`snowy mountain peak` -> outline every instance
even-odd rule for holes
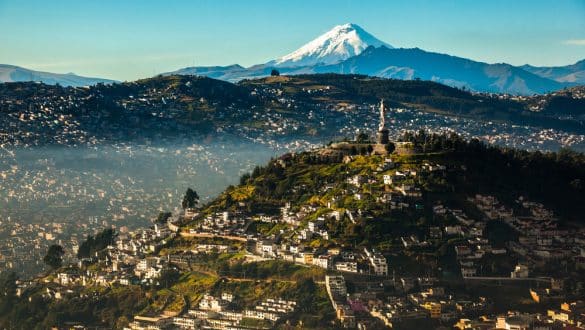
[[[276,60],[273,63],[281,67],[291,67],[321,64],[334,64],[353,56],[358,55],[365,49],[370,46],[378,47],[383,46],[390,48],[394,48],[393,47],[375,37],[356,24],[349,23],[336,26],[329,31],[311,41],[295,51]]]

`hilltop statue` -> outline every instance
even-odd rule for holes
[[[377,143],[383,145],[385,145],[389,143],[389,131],[386,127],[386,119],[385,121],[386,114],[386,110],[383,99],[382,101],[381,99],[380,106],[380,118],[379,127],[377,135]]]
[[[381,131],[387,128],[385,126],[385,121],[386,109],[384,105],[384,100],[382,99],[380,103],[380,110],[379,108],[380,116],[380,120],[379,127],[378,131]]]

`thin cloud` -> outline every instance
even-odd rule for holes
[[[566,45],[579,46],[585,46],[585,39],[572,39],[568,40],[566,40],[562,43]]]

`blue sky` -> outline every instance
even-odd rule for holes
[[[124,80],[131,80],[192,65],[224,65],[236,63],[246,66],[264,62],[290,52],[336,25],[350,22],[358,24],[378,38],[396,47],[415,47],[492,63],[505,62],[517,65],[528,63],[535,65],[566,65],[585,58],[585,0],[513,0],[420,0],[398,1],[338,0],[334,1],[304,0],[194,0],[188,1],[172,0],[160,1],[138,0],[52,1],[0,0],[0,63],[13,64],[44,71],[66,72]]]

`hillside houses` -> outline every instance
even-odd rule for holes
[[[287,300],[280,298],[268,298],[260,301],[257,305],[242,309],[233,304],[234,296],[228,292],[224,292],[219,296],[213,296],[209,294],[205,294],[199,301],[197,308],[189,309],[181,313],[169,313],[156,317],[135,316],[134,319],[126,329],[131,330],[178,329],[245,329],[246,327],[240,326],[240,322],[245,318],[275,322],[295,311],[297,306],[296,301]]]
[[[490,196],[484,196],[478,195],[472,200],[479,209],[483,211],[486,217],[490,220],[498,220],[505,223],[519,233],[518,242],[511,242],[510,247],[514,252],[526,257],[533,257],[541,259],[560,259],[578,256],[583,245],[585,234],[583,230],[570,232],[564,229],[559,229],[558,220],[553,213],[541,204],[532,202],[520,197],[516,202],[526,212],[531,215],[514,215],[513,211],[499,203],[496,199]]]
[[[57,273],[54,282],[64,287],[83,286],[92,284],[109,287],[115,285],[147,284],[156,283],[162,272],[170,267],[168,259],[151,255],[166,239],[172,238],[176,234],[164,224],[157,224],[150,228],[117,236],[114,243],[92,258],[80,260],[78,266],[71,266],[64,271]],[[96,263],[101,266],[97,270],[80,271],[88,263]]]

